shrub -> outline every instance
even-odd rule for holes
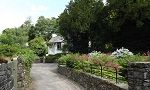
[[[18,48],[14,45],[0,45],[0,56],[13,57],[15,54],[16,56],[17,51],[18,53]]]
[[[127,49],[123,48],[120,49],[118,50],[117,48],[117,50],[113,52],[111,56],[114,56],[112,57],[116,58],[117,63],[121,66],[120,71],[119,75],[120,74],[122,76],[126,77],[127,78],[126,74],[127,72],[127,65],[131,62],[143,61],[142,60],[143,57],[139,55],[132,55],[134,54]]]
[[[76,67],[75,66],[75,61],[73,60],[67,60],[66,62],[66,66],[72,68]]]
[[[29,45],[30,49],[34,51],[34,53],[38,55],[40,57],[45,56],[47,52],[47,46],[44,39],[42,37],[38,37],[36,38],[32,39],[34,40],[29,41]]]
[[[142,61],[143,57],[139,55],[134,55],[130,56],[127,56],[123,58],[118,58],[117,60],[118,64],[122,67],[120,70],[120,74],[119,72],[120,75],[125,77],[126,79],[127,77],[127,67],[129,63],[134,62]]]
[[[48,55],[47,57],[46,55],[45,62],[46,63],[52,63],[56,62],[56,58],[58,58],[54,55]]]
[[[83,55],[78,54],[74,54],[74,62],[75,60],[74,65],[75,70],[76,69],[80,69],[78,70],[83,69],[83,67],[87,66],[87,62],[89,62],[89,58],[88,55],[83,54]]]
[[[149,61],[150,63],[150,56],[148,56],[145,61]]]
[[[67,56],[65,55],[61,56],[58,60],[58,64],[62,65],[66,65]]]
[[[124,68],[126,68],[129,63],[131,62],[135,62],[142,61],[143,57],[139,55],[134,55],[130,56],[127,56],[123,58],[118,58],[117,60],[120,65]]]
[[[53,63],[57,62],[59,58],[63,55],[65,54],[61,53],[58,53],[60,54],[50,55],[46,56],[45,61],[45,63]]]
[[[9,58],[18,57],[16,56],[21,56],[23,58],[23,62],[25,66],[29,71],[30,69],[32,64],[37,57],[36,53],[35,55],[33,51],[28,48],[23,47],[25,48],[23,48],[17,45],[0,45],[0,56],[3,57],[3,56]]]
[[[101,52],[94,51],[90,53],[89,52],[89,56],[92,58],[98,58],[100,56]]]
[[[122,48],[118,50],[118,49],[112,53],[112,56],[116,58],[122,58],[133,55],[133,53],[129,51],[129,50],[122,47]]]
[[[89,73],[95,74],[96,75],[100,75],[99,72],[102,65],[103,70],[102,74],[107,74],[111,76],[115,77],[115,73],[114,72],[118,71],[119,76],[118,77],[124,80],[126,80],[127,76],[126,77],[127,73],[127,67],[128,63],[132,62],[143,61],[147,61],[149,60],[150,62],[150,57],[146,56],[147,57],[144,57],[140,55],[134,55],[130,53],[128,54],[127,55],[126,51],[130,52],[127,50],[123,50],[123,52],[122,51],[118,51],[121,52],[118,54],[122,53],[123,56],[118,57],[114,57],[111,55],[104,54],[99,52],[93,52],[88,55],[82,54],[84,55],[76,54],[71,54],[63,55],[63,56],[59,58],[59,64],[66,65],[68,67],[83,71]],[[109,76],[108,78],[110,78]]]
[[[104,54],[100,52],[94,51],[91,53],[89,53],[89,61],[91,61],[91,63],[95,64],[99,64],[104,65],[109,61],[113,61],[115,59],[111,56],[106,54]]]
[[[33,62],[39,57],[35,54],[34,53],[33,51],[28,48],[24,48],[26,49],[20,49],[20,50],[17,55],[21,56],[23,58],[23,62],[27,70],[30,70]]]
[[[58,63],[62,65],[66,65],[68,67],[73,68],[75,63],[74,63],[76,59],[76,55],[78,54],[66,54],[68,55],[63,55],[60,59],[59,57]]]

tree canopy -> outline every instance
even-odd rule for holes
[[[136,52],[147,51],[150,49],[149,47],[150,43],[148,42],[150,39],[150,29],[149,31],[150,25],[150,1],[148,0],[108,0],[105,4],[100,0],[71,0],[69,4],[59,18],[60,32],[65,38],[67,41],[69,48],[70,51],[75,52],[87,53],[88,51],[88,42],[91,41],[91,45],[90,49],[93,50],[103,51],[106,52],[111,51],[117,48],[124,47]]]
[[[38,19],[36,24],[34,25],[36,26],[31,26],[30,30],[29,31],[29,41],[35,38],[36,37],[41,37],[39,36],[43,37],[47,42],[51,37],[52,33],[58,33],[58,22],[56,18],[50,18],[52,19],[48,18],[43,17],[45,16],[40,16]]]
[[[47,48],[45,40],[41,37],[36,37],[38,38],[35,38],[29,42],[29,48],[30,46],[31,50],[35,51],[33,52],[39,56],[42,56],[46,55],[47,51]]]
[[[99,2],[103,7],[103,3],[101,1],[91,0],[74,0],[74,1],[72,0],[61,15],[60,15],[59,19],[60,31],[61,33],[65,38],[66,39],[69,46],[69,50],[73,52],[87,53],[88,51],[88,44],[90,36],[90,31],[91,23],[93,23],[95,19],[94,14],[95,10],[95,6],[97,6],[97,2]]]

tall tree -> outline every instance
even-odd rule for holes
[[[35,38],[36,37],[42,36],[47,42],[51,37],[52,33],[58,33],[58,23],[56,22],[58,22],[56,18],[50,18],[52,19],[48,18],[43,17],[45,16],[40,16],[38,19],[36,24],[34,25],[36,26],[31,26],[30,30],[29,31],[29,41]]]
[[[89,36],[91,23],[94,22],[94,10],[93,10],[95,6],[95,4],[100,0],[74,0],[74,1],[72,0],[64,11],[60,16],[59,19],[60,19],[59,21],[60,29],[62,34],[66,39],[68,43],[70,48],[68,49],[71,51],[75,52],[86,53],[88,52],[88,48]]]
[[[91,41],[91,48],[92,50],[105,51],[110,51],[117,48],[124,47],[128,48],[133,51],[143,51],[150,50],[149,46],[150,44],[148,41],[150,40],[150,30],[149,32],[150,24],[150,1],[148,0],[107,0],[107,3],[104,5],[101,0],[72,0],[61,15],[60,14],[59,20],[60,30],[61,34],[65,37],[70,48],[69,49],[70,51],[77,52],[86,53],[88,49],[88,41]]]
[[[114,35],[114,39],[113,41],[114,47],[125,47],[130,49],[134,51],[145,51],[150,49],[149,47],[150,43],[146,42],[150,40],[150,32],[148,28],[150,28],[149,26],[150,24],[150,1],[148,0],[123,0],[125,1],[119,0],[108,0],[109,10],[110,11],[111,11],[110,15],[114,17],[110,18],[109,19],[109,23],[112,27],[113,25],[112,29],[115,33]]]

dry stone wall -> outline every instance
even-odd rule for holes
[[[10,90],[14,88],[14,81],[12,73],[13,69],[12,68],[12,64],[14,63],[10,63],[8,64],[0,64],[0,90]]]
[[[72,69],[68,68],[64,66],[58,66],[58,72],[62,75],[64,75],[72,80],[76,81],[78,83],[84,87],[87,89],[85,90],[150,90],[150,62],[133,62],[135,63],[130,63],[128,66],[127,70],[128,80],[127,78],[128,85],[125,87],[119,86],[115,84],[101,78],[96,76],[93,76],[93,75],[82,72],[76,71]]]
[[[150,90],[150,62],[138,62],[136,63],[130,63],[128,67],[128,80],[129,90]]]
[[[12,59],[14,60],[7,62],[9,63],[0,63],[0,90],[25,90],[25,70],[22,63],[22,59],[19,57],[15,59]]]
[[[93,75],[78,71],[72,69],[64,66],[58,66],[58,71],[60,74],[65,76],[72,80],[73,80],[84,87],[86,90],[128,90],[127,87],[127,85],[122,85],[125,86],[125,87],[120,86],[116,84],[105,79],[103,79],[99,77]]]

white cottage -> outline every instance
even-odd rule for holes
[[[62,47],[64,44],[64,38],[60,36],[58,36],[55,34],[53,34],[51,40],[50,38],[49,43],[50,45],[48,47],[48,56],[50,54],[54,55],[55,54],[62,53]]]

